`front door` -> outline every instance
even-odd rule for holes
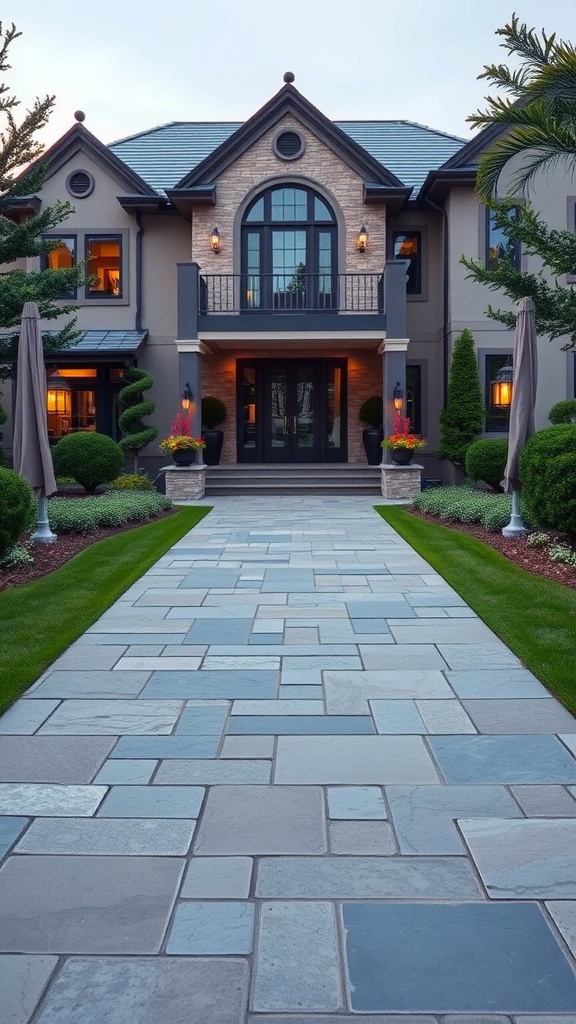
[[[326,359],[238,361],[238,462],[295,463],[335,461],[344,462],[347,458],[345,420],[346,361]]]

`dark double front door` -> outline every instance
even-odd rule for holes
[[[288,359],[284,360],[240,360],[237,365],[238,401],[238,462],[288,463],[343,462],[347,460],[346,415],[346,360],[322,359]]]

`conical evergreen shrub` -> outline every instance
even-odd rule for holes
[[[450,461],[457,466],[464,466],[467,449],[484,425],[486,414],[478,372],[475,348],[474,337],[468,329],[464,329],[455,341],[448,383],[447,404],[440,414],[440,441],[437,452],[438,459]]]

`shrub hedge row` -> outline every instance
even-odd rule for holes
[[[75,499],[53,498],[48,501],[48,517],[51,528],[57,533],[86,533],[99,527],[109,527],[120,526],[130,521],[146,520],[155,517],[171,507],[171,500],[162,495],[151,492],[109,492],[99,496]]]
[[[414,500],[414,507],[423,512],[437,517],[441,520],[480,524],[490,531],[498,531],[509,522],[511,511],[511,499],[509,495],[501,494],[491,494],[462,486],[438,487],[421,492]]]

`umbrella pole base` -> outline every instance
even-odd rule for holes
[[[58,536],[50,530],[47,512],[47,500],[45,496],[39,496],[37,528],[31,536],[31,540],[35,543],[50,544],[56,542]]]
[[[501,530],[503,537],[511,538],[525,535],[528,531],[523,522],[520,512],[519,491],[513,491],[512,496],[512,501],[511,518],[508,524]]]

